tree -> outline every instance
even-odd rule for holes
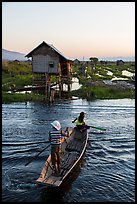
[[[95,64],[93,65],[96,65],[98,61],[98,58],[94,57],[90,57],[89,60]]]

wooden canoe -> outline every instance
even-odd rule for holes
[[[50,154],[46,161],[39,177],[36,181],[36,183],[41,184],[45,184],[52,187],[59,187],[63,182],[68,175],[72,172],[73,168],[77,165],[84,153],[87,145],[88,135],[87,130],[81,133],[80,131],[75,128],[73,128],[69,137],[65,137],[65,138],[62,144],[62,157],[61,170],[59,176],[55,176],[54,173],[54,171],[51,164],[51,156]]]

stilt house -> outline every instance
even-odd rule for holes
[[[54,94],[49,93],[51,92],[50,88],[55,84],[51,84],[51,75],[55,75],[58,79],[57,84],[59,88],[59,93],[61,98],[61,94],[63,91],[63,86],[64,84],[68,86],[68,91],[70,91],[70,86],[72,78],[72,61],[68,59],[59,51],[52,45],[47,43],[43,41],[43,42],[34,49],[29,53],[25,56],[29,58],[31,57],[32,59],[32,73],[33,71],[35,78],[34,76],[33,84],[38,85],[42,84],[41,85],[45,86],[45,94],[49,97]]]

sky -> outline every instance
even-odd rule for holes
[[[27,54],[44,41],[47,43],[52,44],[65,56],[70,59],[88,60],[91,57],[95,57],[99,58],[104,57],[114,57],[121,56],[126,57],[131,56],[135,56],[135,2],[2,2],[2,48],[8,50]]]

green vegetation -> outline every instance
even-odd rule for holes
[[[86,74],[81,73],[80,71],[80,67],[84,66],[82,65],[78,65],[74,66],[73,71],[75,74],[75,76],[79,77],[81,79],[82,76],[85,81],[89,75],[92,79],[92,81],[101,80],[101,81],[106,79],[109,80],[113,78],[114,76],[116,77],[129,78],[129,82],[131,80],[130,77],[122,75],[122,71],[126,70],[127,71],[132,72],[130,73],[135,73],[135,65],[131,65],[134,63],[130,62],[127,62],[123,65],[116,66],[116,62],[107,62],[107,64],[103,64],[98,62],[96,65],[96,66],[93,67],[89,65],[84,65],[86,68]],[[108,75],[108,71],[112,72],[113,74],[112,76]]]
[[[16,87],[22,87],[26,85],[31,85],[32,83],[32,72],[31,63],[29,62],[20,62],[16,61],[12,62],[3,61],[2,64],[2,89],[3,91],[7,91],[11,90]]]
[[[87,71],[81,74],[80,67],[84,65],[74,66],[73,67],[73,77],[78,77],[79,81],[82,86],[79,90],[71,91],[70,95],[76,96],[80,98],[85,98],[88,100],[100,99],[129,98],[135,98],[135,89],[127,88],[123,88],[116,86],[111,86],[103,84],[103,80],[111,80],[114,76],[117,77],[128,78],[129,83],[131,81],[130,77],[123,76],[121,71],[126,70],[130,72],[135,73],[135,67],[131,62],[127,62],[121,66],[117,66],[115,62],[109,62],[105,63],[99,62],[95,57],[94,67],[89,64],[85,65]],[[33,76],[32,73],[32,67],[31,62],[24,62],[14,61],[10,62],[6,61],[2,61],[2,103],[12,102],[16,102],[33,101],[45,101],[45,95],[34,93],[25,94],[17,93],[13,92],[14,90],[28,85],[32,85]],[[59,79],[55,76],[51,76],[51,82],[55,82]],[[107,75],[108,71],[112,72],[114,75]],[[91,58],[92,62],[94,59]]]
[[[15,92],[11,93],[3,92],[2,93],[3,98],[2,99],[4,103],[9,102],[22,102],[33,101],[37,102],[39,101],[43,101],[47,99],[44,99],[43,95],[31,93],[27,94],[26,92],[26,94],[18,93],[13,93]]]
[[[76,96],[83,99],[87,98],[85,99],[89,100],[102,99],[115,99],[130,98],[134,98],[135,96],[135,91],[133,90],[125,90],[114,87],[109,87],[95,86],[91,87],[81,86],[83,87],[78,90],[73,90],[71,94],[74,96]]]

